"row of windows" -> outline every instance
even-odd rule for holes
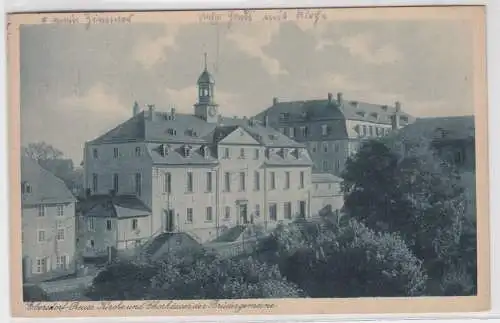
[[[334,166],[335,167],[335,171],[339,171],[340,169],[340,160],[336,160],[336,162],[335,163],[328,161],[324,160],[323,162],[322,160],[322,169],[325,171],[333,170]]]
[[[357,128],[357,132],[362,136],[381,136],[386,135],[390,132],[389,128],[373,126],[371,125],[369,126],[363,125]],[[310,132],[308,126],[301,126],[297,128],[291,127],[283,127],[279,128],[279,131],[290,138],[294,138],[298,133],[301,137],[305,138],[309,136]],[[333,130],[332,126],[324,124],[321,127],[321,136],[327,136],[331,135]]]
[[[163,193],[172,193],[172,177],[171,173],[164,173],[163,178]],[[232,192],[232,182],[234,174],[225,171],[224,176],[224,192]],[[205,192],[213,192],[213,181],[214,173],[210,171],[205,173]],[[186,193],[194,193],[194,174],[191,172],[186,172]],[[239,183],[239,191],[243,192],[247,190],[247,176],[246,172],[240,172],[237,174]],[[259,171],[255,171],[253,175],[253,190],[258,192],[261,188],[261,175]],[[269,172],[270,181],[269,179],[269,189],[273,190],[277,188],[276,179],[276,172]],[[287,170],[284,174],[284,189],[290,189],[291,172]],[[302,170],[299,174],[299,188],[304,188],[305,184],[305,175]]]
[[[115,158],[116,159],[120,157],[120,152],[118,147],[114,147],[113,150],[113,158]],[[136,157],[140,157],[142,155],[142,151],[141,147],[137,146],[138,147],[135,147],[134,153]],[[92,151],[92,155],[93,159],[99,159],[99,150],[96,148],[95,147]]]
[[[34,272],[38,274],[46,273],[50,271],[50,257],[42,257],[40,258],[36,258],[35,269],[34,267]],[[68,267],[69,261],[69,257],[66,255],[58,255],[60,256],[56,256],[56,269],[61,270],[66,270]]]
[[[231,153],[233,150],[227,147],[223,148],[222,149],[222,159],[228,159],[232,158],[232,154]],[[238,154],[238,158],[241,159],[245,159],[247,158],[248,148],[239,148]],[[260,149],[258,148],[254,148],[253,150],[252,157],[254,160],[258,160],[260,157]]]
[[[37,242],[42,243],[43,243],[49,240],[47,240],[46,230],[41,229],[37,230]],[[65,228],[61,227],[58,227],[56,233],[56,237],[55,237],[57,241],[64,241],[65,237]],[[21,236],[22,241],[24,241],[24,234],[22,234],[22,238]]]
[[[311,150],[314,153],[318,151],[318,149],[321,149],[321,152],[326,153],[328,153],[329,149],[329,142],[315,143],[317,142],[310,142]],[[334,152],[339,152],[340,148],[340,144],[338,143],[332,143]]]
[[[92,232],[94,232],[96,228],[95,223],[95,218],[93,217],[88,217],[87,220],[88,230]],[[130,224],[131,231],[135,231],[139,230],[139,224],[138,219],[131,219]],[[106,230],[109,231],[113,230],[112,220],[108,219],[106,221]]]
[[[134,191],[136,195],[140,196],[142,192],[141,186],[142,182],[142,175],[141,173],[138,173],[134,174]],[[92,188],[93,192],[98,192],[99,188],[99,178],[98,174],[93,173],[95,174],[92,174]],[[112,179],[112,187],[114,192],[117,193],[119,192],[119,175],[117,174],[113,174]]]
[[[277,221],[279,216],[278,207],[278,203],[268,203],[269,211],[269,216],[271,221]],[[284,219],[292,219],[292,202],[283,202],[283,215]],[[213,222],[213,207],[209,206],[205,208],[205,222]],[[186,208],[186,223],[193,223],[193,215],[194,213],[193,208]],[[233,207],[227,205],[224,209],[224,220],[228,220],[231,218]],[[260,204],[255,204],[252,215],[258,218],[261,214],[261,208]],[[300,205],[303,205],[303,210],[298,213],[303,212],[302,216],[306,213],[305,206],[305,202],[301,201],[299,204],[299,211],[300,209]],[[246,217],[244,220],[245,221],[249,220]],[[239,208],[235,208],[236,210]]]
[[[39,217],[43,217],[46,216],[47,212],[47,208],[49,208],[49,206],[45,205],[41,204],[43,205],[38,205],[37,210],[38,208],[38,215]],[[65,205],[61,204],[57,205],[56,206],[56,212],[57,216],[64,216],[64,213]]]
[[[369,136],[375,136],[379,137],[381,136],[388,135],[390,132],[390,128],[379,127],[370,125],[369,126],[365,125],[362,125],[358,126],[357,131],[358,132],[360,136],[364,137]]]

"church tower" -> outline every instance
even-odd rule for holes
[[[208,122],[217,122],[219,113],[218,112],[218,105],[214,101],[214,90],[215,84],[214,80],[212,76],[208,71],[207,66],[207,55],[205,52],[204,57],[204,69],[199,77],[197,82],[198,90],[198,102],[194,105],[195,111],[195,115],[200,118]]]

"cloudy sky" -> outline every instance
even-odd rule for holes
[[[216,81],[216,97],[223,115],[250,116],[269,106],[274,96],[282,100],[326,98],[328,92],[344,92],[344,98],[390,105],[396,100],[402,101],[403,109],[417,116],[435,116],[472,114],[472,30],[470,25],[460,20],[379,21],[323,22],[315,26],[304,26],[289,22],[279,24],[259,23],[233,26],[196,24],[172,25],[157,24],[95,25],[88,29],[83,25],[25,25],[21,27],[21,139],[23,144],[43,140],[54,145],[77,163],[81,162],[83,144],[130,117],[134,100],[142,105],[155,104],[158,110],[168,110],[173,104],[179,112],[192,113],[196,97],[195,83],[203,65],[203,51],[208,53],[209,68],[213,71]]]

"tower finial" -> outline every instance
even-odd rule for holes
[[[204,69],[207,70],[207,52],[204,52]]]

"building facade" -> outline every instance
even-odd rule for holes
[[[75,263],[75,208],[76,200],[62,180],[40,166],[36,161],[23,156],[21,160],[22,220],[22,242],[23,272],[24,282],[48,279],[66,275],[74,272],[76,268]]]
[[[415,118],[402,111],[401,103],[396,102],[394,106],[372,104],[344,99],[342,93],[338,93],[335,99],[330,92],[326,100],[314,100],[281,102],[274,97],[272,106],[257,115],[256,119],[276,129],[283,134],[306,145],[314,163],[313,167],[315,172],[327,172],[340,176],[344,168],[348,157],[357,152],[362,141],[366,139],[384,136],[393,130],[401,128],[413,122]]]
[[[312,191],[311,208],[312,216],[321,216],[330,214],[339,216],[344,204],[344,195],[342,191],[342,179],[332,174],[326,173],[312,173]]]
[[[206,242],[214,239],[225,230],[239,224],[261,224],[266,228],[272,228],[280,221],[290,221],[298,217],[310,216],[312,162],[306,147],[270,127],[251,119],[224,118],[219,114],[219,107],[215,102],[215,81],[205,66],[198,80],[198,101],[194,106],[194,114],[180,114],[173,109],[169,111],[158,111],[152,104],[142,111],[136,102],[133,109],[133,117],[96,139],[86,143],[84,154],[84,185],[91,195],[100,194],[134,195],[151,210],[150,232],[152,236],[165,232],[186,232],[199,242]]]

